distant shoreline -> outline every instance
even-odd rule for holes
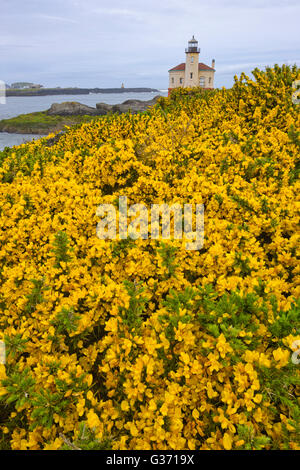
[[[18,96],[22,97],[27,96],[36,96],[59,95],[83,95],[92,93],[95,94],[101,94],[124,93],[131,93],[129,92],[137,93],[158,92],[158,89],[148,88],[42,88],[38,89],[6,89],[6,97],[14,96]]]

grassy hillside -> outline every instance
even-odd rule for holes
[[[299,180],[299,106],[292,103],[292,82],[300,77],[300,69],[276,66],[265,71],[254,70],[254,80],[242,75],[230,90],[177,90],[146,113],[137,115],[113,115],[69,129],[56,143],[46,138],[0,153],[0,280],[0,338],[6,344],[7,360],[1,367],[0,445],[4,449],[67,449],[70,443],[81,449],[299,449],[299,350],[300,331],[298,238]],[[184,240],[118,240],[100,240],[96,235],[98,204],[105,203],[118,204],[119,195],[126,195],[129,203],[205,204],[205,240],[202,250],[186,251]]]
[[[42,112],[36,112],[27,114],[23,114],[13,118],[5,119],[0,121],[0,131],[19,133],[45,134],[46,135],[52,132],[56,132],[62,130],[66,126],[70,126],[85,122],[89,122],[96,118],[93,116],[88,116],[76,115],[72,116],[48,115],[46,111]]]

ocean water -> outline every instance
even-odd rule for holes
[[[44,111],[50,108],[53,103],[59,103],[67,101],[76,101],[89,106],[95,107],[97,103],[101,102],[109,104],[116,104],[121,103],[129,99],[149,100],[158,95],[167,96],[167,90],[161,90],[157,92],[137,93],[123,93],[101,94],[75,95],[36,96],[28,97],[6,97],[6,104],[0,104],[0,120],[14,117],[20,115],[40,111]],[[29,134],[17,134],[2,132],[0,132],[0,150],[1,150],[8,146],[9,147],[20,144],[24,142],[39,138],[41,136]]]
[[[6,147],[13,147],[13,146],[22,144],[34,140],[32,139],[37,139],[41,137],[40,135],[26,134],[16,134],[12,133],[0,132],[0,151],[4,149]]]

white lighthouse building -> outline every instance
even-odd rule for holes
[[[186,55],[186,62],[178,65],[169,70],[169,93],[173,88],[182,87],[200,87],[206,89],[214,89],[215,60],[213,58],[211,67],[199,61],[200,48],[198,46],[198,42],[194,37],[188,42],[188,46],[185,51]]]

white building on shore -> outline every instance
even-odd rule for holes
[[[188,42],[188,46],[185,51],[186,55],[186,62],[178,65],[169,70],[169,91],[175,88],[180,87],[188,88],[191,87],[200,87],[204,89],[214,89],[215,60],[213,58],[211,66],[209,66],[199,61],[200,48],[198,48],[198,42],[194,37]]]

